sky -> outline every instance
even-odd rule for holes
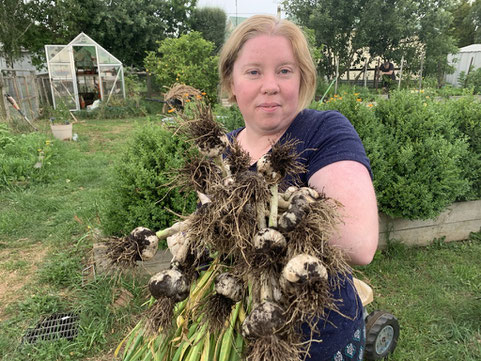
[[[219,7],[223,9],[227,14],[227,16],[235,16],[244,17],[249,17],[256,14],[266,14],[277,15],[277,3],[280,3],[282,1],[270,0],[198,0],[197,7],[203,7],[207,6],[212,7]]]

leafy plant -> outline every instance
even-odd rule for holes
[[[160,42],[157,52],[149,52],[145,60],[145,66],[147,71],[155,75],[160,84],[164,87],[169,88],[175,83],[184,83],[207,93],[207,96],[211,102],[215,103],[217,96],[217,85],[218,81],[217,68],[217,56],[213,56],[214,44],[202,38],[200,32],[192,32],[177,38],[169,38]]]
[[[51,141],[44,135],[38,133],[20,134],[12,134],[4,124],[0,124],[0,188],[23,184],[24,185],[34,182],[40,182],[47,181],[50,177],[49,169],[51,165],[52,157],[56,156],[58,150],[56,141]]]
[[[173,213],[191,213],[195,206],[195,195],[187,192],[181,192],[170,183],[170,169],[180,167],[183,163],[187,146],[179,137],[173,135],[161,125],[151,123],[136,130],[114,166],[114,176],[115,180],[107,193],[108,203],[104,210],[102,225],[106,234],[119,235],[127,234],[136,227],[142,226],[155,230],[163,229],[171,225],[176,218]]]
[[[379,99],[376,106],[372,103],[363,101],[360,93],[345,93],[331,97],[325,104],[312,104],[314,108],[322,110],[338,110],[352,122],[361,138],[371,163],[376,191],[380,210],[391,216],[412,219],[426,219],[436,217],[446,206],[468,194],[470,180],[466,178],[464,166],[469,158],[468,147],[464,133],[458,129],[453,118],[441,106],[423,93],[404,91],[392,93],[391,98],[387,100]]]
[[[465,88],[471,88],[474,94],[480,94],[481,92],[481,68],[478,68],[478,69],[470,71],[466,76],[466,72],[461,72],[459,78],[458,82]]]
[[[456,127],[453,121],[444,113],[430,99],[423,95],[403,91],[392,93],[390,100],[381,100],[375,108],[375,113],[378,121],[385,125],[385,133],[380,141],[385,149],[386,163],[382,170],[373,169],[375,175],[381,172],[382,183],[375,183],[380,209],[388,215],[412,219],[427,219],[436,217],[445,207],[467,193],[469,189],[469,183],[463,176],[462,163],[467,157],[467,143]]]
[[[452,99],[441,104],[440,106],[443,113],[447,114],[459,130],[464,136],[468,144],[468,154],[463,163],[463,172],[465,177],[470,183],[470,191],[459,199],[464,200],[468,200],[481,199],[481,109],[481,104],[472,97],[465,97],[457,100]]]
[[[244,120],[240,111],[237,105],[232,105],[229,107],[224,107],[219,105],[215,108],[215,112],[217,116],[217,120],[224,125],[227,130],[230,131],[237,129],[244,126]]]

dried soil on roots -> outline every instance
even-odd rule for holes
[[[271,164],[274,171],[283,179],[287,177],[293,178],[294,181],[298,180],[298,175],[305,172],[305,167],[298,160],[300,155],[296,153],[295,148],[301,142],[294,139],[287,139],[284,141],[273,144],[271,151],[267,156]]]
[[[269,335],[249,342],[247,346],[246,357],[246,361],[298,361],[302,359],[304,352],[299,346],[298,340],[290,339],[283,339],[276,335]]]
[[[219,294],[212,294],[202,301],[205,305],[204,309],[206,317],[203,321],[208,323],[210,327],[210,332],[215,332],[219,331],[223,328],[231,313],[234,303],[235,302]]]
[[[153,333],[161,332],[169,330],[172,326],[174,312],[174,309],[176,302],[173,298],[161,297],[146,311],[146,319],[148,330]]]
[[[327,270],[329,275],[346,275],[351,270],[342,251],[339,249],[330,245],[329,240],[335,232],[337,226],[341,221],[338,209],[341,205],[332,199],[322,198],[308,205],[309,209],[306,215],[294,230],[285,234],[288,241],[287,261],[298,254],[309,254],[320,259]]]
[[[197,247],[202,250],[206,248],[215,250],[222,254],[228,255],[233,254],[243,254],[245,249],[252,246],[251,241],[256,231],[257,224],[255,203],[260,198],[263,202],[268,196],[267,190],[260,185],[259,180],[255,174],[245,178],[243,183],[235,182],[227,187],[223,186],[219,186],[215,187],[215,191],[211,196],[213,202],[206,204],[198,209],[192,216],[192,225],[189,231],[189,238],[195,240],[203,240],[197,243]]]
[[[140,245],[133,241],[129,234],[129,236],[121,237],[122,238],[114,237],[107,241],[107,257],[111,260],[112,264],[120,267],[126,268],[135,267],[136,261],[141,260],[140,254],[141,250]]]
[[[179,186],[182,188],[194,188],[194,190],[206,194],[211,194],[213,185],[221,183],[223,178],[220,170],[214,163],[213,161],[206,158],[201,158],[197,157],[189,157],[186,161],[184,167],[179,170],[179,174],[175,178],[172,183],[172,189]]]

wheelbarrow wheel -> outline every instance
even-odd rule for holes
[[[382,311],[374,311],[366,317],[366,339],[365,356],[366,360],[379,360],[384,358],[394,351],[396,347],[400,331],[398,320],[392,314]]]

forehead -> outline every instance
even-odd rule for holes
[[[236,63],[255,61],[260,61],[264,62],[268,61],[287,62],[295,62],[295,55],[290,40],[283,36],[279,35],[272,35],[260,34],[246,41],[239,51],[236,61]]]

